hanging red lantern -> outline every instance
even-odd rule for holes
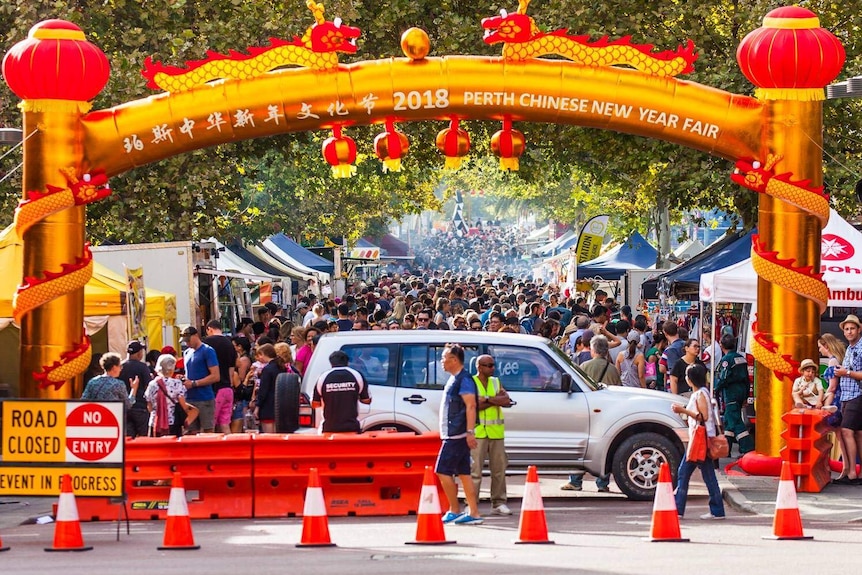
[[[502,129],[494,134],[491,139],[491,149],[494,154],[500,158],[500,169],[505,170],[518,171],[519,167],[519,158],[523,153],[525,149],[525,137],[520,131],[512,129],[512,120],[507,116],[503,121],[503,125]]]
[[[67,21],[54,19],[41,22],[32,27],[26,39],[14,45],[4,57],[2,65],[3,75],[11,90],[23,100],[68,100],[86,102],[95,97],[107,83],[110,73],[110,67],[107,57],[98,47],[86,40],[84,33],[77,25]]]
[[[456,118],[451,118],[449,127],[444,129],[439,132],[436,138],[436,146],[445,155],[445,168],[456,170],[460,167],[462,160],[467,154],[470,148],[470,138],[467,132],[459,127],[459,120]]]
[[[755,92],[757,98],[808,101],[825,99],[824,88],[838,76],[846,59],[845,51],[840,41],[829,31],[820,27],[819,18],[812,12],[797,5],[771,10],[763,19],[763,26],[749,33],[742,41],[737,50],[737,61],[744,75],[758,88]]]
[[[388,117],[385,121],[385,131],[375,137],[374,144],[375,152],[377,156],[383,163],[383,172],[391,171],[396,172],[401,172],[401,158],[407,153],[409,146],[409,141],[405,135],[395,129],[394,119]]]
[[[323,142],[322,149],[323,158],[332,166],[332,174],[334,178],[344,178],[353,176],[356,171],[356,167],[352,165],[356,158],[357,154],[355,141],[348,136],[342,136],[342,125],[337,125],[332,127],[332,136],[328,138]]]

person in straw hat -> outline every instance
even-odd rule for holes
[[[846,476],[835,482],[857,485],[861,484],[854,463],[859,453],[859,447],[862,443],[862,390],[860,386],[862,379],[862,326],[858,317],[854,315],[849,315],[839,325],[848,342],[848,346],[841,366],[833,372],[839,379],[842,415],[841,434],[845,443],[847,459],[850,464]]]

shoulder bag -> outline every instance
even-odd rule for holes
[[[698,413],[698,423],[695,427],[692,437],[690,437],[686,456],[687,461],[698,463],[706,460],[707,452],[707,435],[702,416]]]
[[[715,406],[713,406],[715,419],[716,435],[708,438],[708,452],[711,459],[716,460],[729,456],[730,449],[728,440],[724,434],[720,421],[722,420],[715,415],[716,413]]]

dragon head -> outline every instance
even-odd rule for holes
[[[103,169],[98,169],[94,170],[90,173],[86,173],[79,179],[72,168],[60,169],[66,178],[75,199],[76,204],[81,205],[90,203],[107,197],[111,194],[111,190],[108,184],[108,178]]]
[[[336,18],[331,22],[324,19],[324,6],[311,0],[307,0],[307,5],[314,15],[316,23],[307,30],[303,40],[313,51],[322,53],[329,52],[340,52],[354,54],[357,50],[356,41],[361,34],[361,29],[344,25],[340,18]]]
[[[519,0],[519,7],[517,13],[509,15],[505,9],[500,9],[500,16],[485,18],[480,22],[485,31],[483,39],[486,44],[502,43],[522,43],[528,41],[540,32],[533,19],[525,13],[530,0]]]
[[[764,192],[768,182],[774,175],[774,166],[781,157],[770,154],[765,165],[758,161],[750,158],[741,159],[736,162],[734,171],[731,175],[731,180],[742,186],[758,192]]]

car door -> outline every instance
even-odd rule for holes
[[[395,406],[396,422],[417,431],[439,431],[439,411],[444,387],[450,376],[442,369],[441,358],[444,344],[434,344],[402,344],[401,349],[398,378],[398,386],[395,393]],[[469,368],[478,355],[478,346],[464,345],[465,365]]]
[[[372,399],[371,404],[358,403],[358,418],[362,424],[362,429],[367,429],[378,421],[393,422],[393,392],[395,388],[397,345],[393,344],[354,344],[343,346],[342,350],[349,356],[348,366],[361,373],[369,388],[369,393]]]
[[[511,465],[565,465],[567,461],[583,459],[587,449],[589,433],[589,415],[587,402],[584,394],[577,385],[573,385],[573,394],[562,391],[563,368],[547,353],[539,348],[520,346],[489,344],[486,351],[495,361],[495,375],[517,404],[503,410],[505,425],[505,444]]]

